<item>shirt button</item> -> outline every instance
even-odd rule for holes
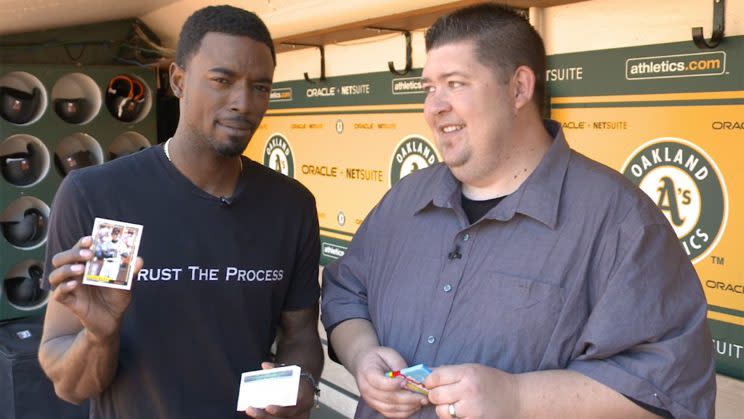
[[[470,236],[467,232],[465,235],[464,233],[463,240],[464,241],[468,241],[470,237]]]
[[[436,338],[434,336],[430,336],[427,338],[427,342],[430,344],[433,344],[435,342]]]
[[[450,284],[446,284],[443,288],[443,291],[446,292],[450,292],[452,290],[452,286]]]

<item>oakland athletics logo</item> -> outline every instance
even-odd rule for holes
[[[725,228],[728,210],[728,201],[726,188],[721,174],[715,163],[702,149],[690,142],[682,139],[667,137],[650,141],[636,149],[623,166],[622,172],[654,200],[670,222],[687,254],[694,264],[702,259],[715,247]]]
[[[439,162],[439,159],[431,144],[428,140],[420,136],[413,135],[405,137],[397,147],[391,161],[390,172],[390,186],[394,185],[401,179],[412,172],[429,166]]]
[[[293,177],[294,171],[293,153],[286,138],[281,133],[275,133],[270,136],[265,147],[263,162],[264,165],[273,169],[289,177]]]

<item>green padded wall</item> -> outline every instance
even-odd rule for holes
[[[108,161],[110,152],[120,152],[143,138],[151,145],[157,144],[156,114],[155,103],[157,87],[156,73],[152,70],[134,66],[100,66],[0,64],[0,86],[19,88],[18,84],[39,82],[45,92],[44,111],[36,120],[24,125],[16,125],[0,117],[0,156],[10,153],[32,136],[39,140],[47,154],[48,170],[37,182],[27,186],[15,186],[0,176],[0,222],[11,221],[21,207],[43,205],[50,207],[55,193],[63,177],[55,165],[55,151],[65,154],[76,147],[93,145],[91,136],[100,147],[100,151],[92,150],[102,162]],[[4,282],[0,290],[0,320],[25,317],[43,312],[46,304],[45,300],[34,306],[21,307],[10,302],[7,297],[5,279],[26,271],[29,265],[36,264],[43,265],[47,240],[32,248],[19,248],[10,244],[4,235],[0,235],[0,281]],[[106,105],[106,92],[111,79],[122,74],[133,76],[145,84],[147,94],[140,117],[132,122],[124,122],[114,117]],[[67,123],[55,113],[53,97],[77,96],[76,92],[81,92],[95,101],[100,100],[100,107],[87,123],[77,124]],[[34,147],[39,148],[39,143],[34,142]]]

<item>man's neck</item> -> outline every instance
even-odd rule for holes
[[[506,154],[494,165],[493,169],[480,178],[463,180],[462,192],[467,198],[475,200],[486,200],[511,194],[521,186],[537,167],[552,143],[552,138],[545,128],[542,123],[531,123],[516,130],[511,144],[505,148]]]
[[[201,150],[196,141],[176,134],[168,143],[169,159],[173,166],[178,170],[196,186],[212,196],[219,197],[232,196],[237,185],[242,169],[242,161],[240,156],[229,157],[219,155],[210,149]]]

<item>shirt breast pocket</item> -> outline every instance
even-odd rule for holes
[[[514,373],[537,369],[549,343],[562,310],[565,298],[563,288],[552,284],[497,272],[486,272],[477,280],[471,282],[470,287],[462,287],[462,294],[458,295],[455,312],[462,313],[453,323],[463,325],[470,324],[471,327],[458,327],[460,332],[469,335],[459,337],[466,342],[476,342],[472,349],[472,361],[486,364]]]

